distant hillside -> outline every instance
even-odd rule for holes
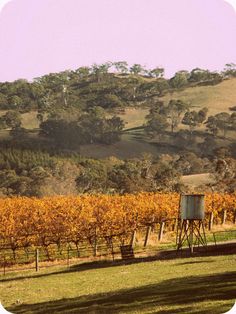
[[[46,75],[32,82],[22,81],[0,83],[0,195],[25,195],[36,196],[90,192],[97,193],[128,193],[144,191],[197,191],[214,188],[220,191],[234,191],[236,186],[236,70],[218,73],[200,69],[195,69],[190,72],[180,70],[170,79],[164,78],[163,69],[155,69],[148,72],[136,65],[124,71],[123,64],[118,63],[115,73],[107,71],[111,64],[80,68],[75,71],[67,71]],[[116,70],[122,65],[123,71]]]
[[[209,110],[208,115],[213,115],[225,111],[229,111],[229,107],[236,106],[236,78],[231,78],[224,81],[216,85],[212,86],[201,86],[187,87],[181,90],[172,92],[168,92],[165,96],[159,98],[166,103],[171,99],[179,99],[184,101],[190,105],[194,108],[198,108],[207,107]],[[136,107],[124,107],[123,112],[118,114],[125,122],[125,128],[127,129],[140,126],[145,122],[145,117],[148,113],[149,109],[148,108],[152,102],[151,100],[148,107],[147,103],[143,105],[139,102],[137,102]],[[37,118],[37,113],[35,110],[30,112],[22,114],[22,123],[24,128],[30,129],[39,128],[39,122]],[[0,115],[6,112],[6,110],[0,110]],[[154,79],[147,79],[146,77],[146,81],[151,81]]]
[[[212,175],[208,173],[204,173],[202,174],[198,174],[182,176],[181,181],[181,183],[185,184],[187,186],[194,191],[197,188],[199,188],[205,185],[210,184],[215,182],[215,181]]]
[[[223,112],[229,112],[229,107],[236,106],[236,69],[232,69],[219,73],[201,69],[194,69],[190,72],[184,71],[179,71],[170,79],[164,78],[164,69],[155,69],[148,71],[137,65],[128,68],[126,62],[109,64],[95,65],[91,67],[82,67],[74,71],[66,71],[58,73],[51,73],[39,78],[31,83],[24,80],[18,80],[14,82],[0,83],[0,117],[10,110],[20,115],[21,125],[29,136],[32,132],[31,139],[37,140],[37,136],[41,122],[48,119],[65,121],[63,128],[59,126],[57,131],[67,129],[69,133],[73,123],[66,127],[68,121],[78,122],[79,117],[84,116],[83,123],[78,134],[73,134],[63,141],[76,141],[72,149],[87,157],[104,158],[111,156],[122,158],[128,158],[139,157],[145,153],[155,155],[180,153],[187,149],[199,153],[197,145],[204,141],[203,134],[195,134],[195,143],[183,143],[184,139],[176,139],[175,134],[182,130],[189,133],[190,125],[180,122],[171,135],[171,123],[163,132],[159,132],[151,137],[145,132],[144,127],[147,122],[146,117],[149,113],[150,108],[158,107],[162,102],[166,108],[171,100],[180,100],[189,106],[189,111],[198,111],[204,107],[208,108],[207,117]],[[115,115],[121,118],[120,126],[115,125],[118,120],[108,122],[100,128],[104,134],[97,138],[103,137],[103,143],[95,138],[94,123],[91,119],[101,119],[97,123],[102,125],[102,120],[111,119]],[[235,132],[232,127],[227,133],[227,139],[217,138],[215,147],[222,145],[222,140],[225,145],[229,146],[235,138]],[[0,126],[0,138],[9,140],[9,130],[13,127],[3,122]],[[111,123],[115,123],[112,127],[119,129],[115,141],[107,139],[107,131]],[[200,123],[194,130],[206,133],[206,124]],[[85,138],[82,131],[87,125],[92,128],[84,141],[78,138]],[[56,146],[60,147],[62,135],[58,135]],[[165,113],[163,117],[169,119],[168,114]],[[53,139],[49,137],[48,139],[53,145]],[[24,137],[16,135],[20,140]],[[55,123],[47,131],[52,127],[57,128]],[[110,128],[110,135],[114,131]],[[90,121],[85,121],[87,116]],[[183,119],[183,111],[180,118]]]
[[[199,109],[206,106],[209,110],[208,115],[214,115],[221,112],[229,112],[229,107],[236,106],[236,78],[231,78],[220,83],[214,86],[201,86],[189,87],[183,90],[168,94],[161,98],[166,104],[171,99],[180,99],[191,105],[192,109]],[[179,152],[177,148],[170,145],[158,145],[158,149],[154,144],[155,140],[151,141],[144,137],[141,130],[131,130],[122,136],[121,141],[109,147],[97,144],[95,145],[83,145],[81,148],[81,153],[87,156],[98,158],[104,158],[112,155],[121,158],[128,158],[139,157],[146,152],[155,155],[159,155],[164,153],[168,153]],[[141,106],[134,108],[126,108],[123,113],[117,113],[125,122],[125,129],[130,129],[142,126],[145,122],[145,116],[149,113],[149,108],[145,106],[143,109]],[[230,144],[230,141],[218,139],[219,146]],[[228,132],[229,136],[234,140],[236,137],[235,132]],[[188,127],[181,125],[182,130]],[[199,128],[202,129],[204,125]]]
[[[181,152],[181,148],[176,147],[172,140],[169,144],[157,144],[155,139],[149,140],[143,133],[142,129],[138,130],[132,130],[123,134],[120,141],[111,145],[92,144],[86,145],[81,145],[80,150],[79,150],[82,155],[94,158],[105,158],[110,156],[114,156],[120,158],[130,158],[139,157],[145,153],[149,153],[153,155],[158,155],[167,153],[171,154]],[[180,99],[190,105],[192,109],[196,110],[206,106],[209,109],[208,116],[216,114],[223,111],[228,112],[229,108],[236,105],[236,78],[231,78],[213,86],[201,86],[187,87],[184,89],[166,93],[163,97],[158,98],[166,104],[172,99]],[[111,116],[115,113],[123,120],[125,125],[124,130],[142,127],[146,122],[145,118],[149,111],[150,106],[156,101],[156,96],[149,98],[148,104],[144,101],[133,102],[132,106],[123,107],[121,111],[114,108],[106,115]],[[37,118],[37,111],[33,109],[33,111],[22,113],[22,126],[29,130],[37,130],[39,127],[39,121]],[[0,138],[8,137],[6,129],[5,130],[0,131]],[[235,132],[229,132],[230,137],[235,139]],[[187,126],[181,125],[179,129],[187,129]],[[219,141],[219,145],[226,143],[227,145],[227,141]],[[4,114],[7,110],[1,110],[0,115]],[[145,78],[145,81],[153,81],[153,79]],[[126,81],[127,77],[122,79]],[[203,124],[200,129],[204,128]]]
[[[205,107],[209,108],[209,115],[213,115],[217,113],[229,110],[229,107],[236,106],[236,78],[231,78],[213,86],[204,86],[188,87],[182,91],[178,91],[170,93],[162,98],[167,102],[171,99],[176,98],[180,99],[190,104],[191,106],[199,108]]]

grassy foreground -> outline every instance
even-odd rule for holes
[[[211,314],[224,313],[232,307],[236,298],[236,277],[235,264],[236,254],[227,256],[187,258],[163,261],[146,261],[124,265],[104,263],[100,264],[93,263],[74,266],[68,269],[64,267],[55,267],[42,270],[38,273],[31,271],[16,273],[11,273],[0,277],[0,293],[1,301],[5,308],[14,313],[22,313],[26,314],[33,313],[39,314],[50,313],[167,313],[171,314],[178,313],[202,313]]]

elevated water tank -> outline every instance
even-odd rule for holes
[[[204,199],[204,195],[200,194],[202,195],[197,194],[199,195],[181,195],[180,206],[180,215],[181,219],[197,220],[201,220],[204,219],[205,209]]]

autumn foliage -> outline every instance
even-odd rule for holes
[[[115,235],[122,236],[127,234],[139,227],[178,217],[179,195],[174,193],[167,194],[157,193],[142,193],[138,194],[116,195],[87,195],[64,197],[46,197],[41,199],[24,197],[14,198],[6,198],[0,199],[0,234],[1,244],[6,240],[14,251],[17,247],[40,246],[46,247],[53,243],[59,245],[63,238],[68,240],[66,241],[76,244],[84,240],[91,242],[93,240],[95,231],[98,237],[108,239]],[[222,210],[227,210],[227,216],[229,220],[232,220],[235,214],[236,204],[236,194],[208,194],[205,199],[206,213],[214,212],[214,218],[220,217]]]

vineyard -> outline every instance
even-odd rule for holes
[[[139,193],[141,194],[113,195],[88,195],[64,197],[48,197],[40,199],[23,197],[15,198],[8,198],[0,199],[0,251],[5,253],[9,251],[16,260],[18,251],[24,251],[26,255],[33,248],[43,248],[45,255],[50,260],[50,247],[57,248],[58,252],[68,244],[77,250],[77,256],[80,256],[82,247],[86,246],[92,249],[98,240],[106,244],[109,249],[115,242],[124,245],[130,239],[130,235],[136,230],[147,227],[154,227],[162,222],[172,221],[178,217],[179,199],[179,195],[174,193],[167,194],[157,193]],[[223,212],[227,212],[227,220],[232,222],[235,221],[236,200],[236,194],[206,194],[205,201],[206,217],[213,213],[215,222],[219,222],[222,218]],[[4,253],[0,253],[2,259]]]

